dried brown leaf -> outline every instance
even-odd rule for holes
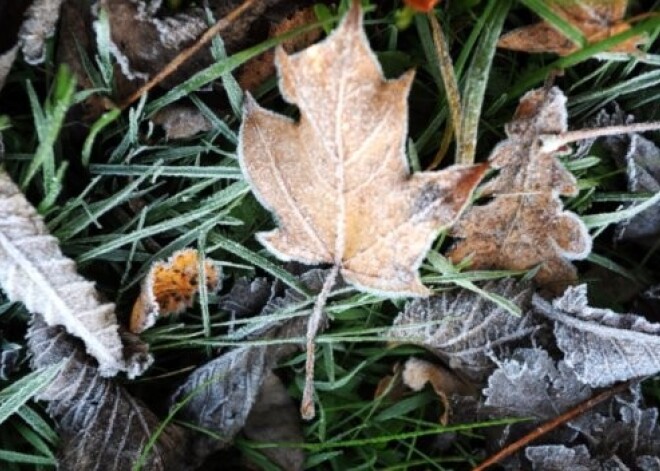
[[[507,138],[494,149],[489,159],[492,167],[500,170],[499,174],[485,185],[483,194],[494,198],[483,206],[472,206],[452,229],[452,235],[462,239],[452,249],[449,255],[454,262],[471,256],[472,268],[528,269],[540,264],[535,280],[556,292],[561,292],[566,285],[575,281],[577,275],[575,267],[568,261],[587,257],[591,249],[591,239],[585,225],[575,214],[563,210],[559,196],[574,196],[578,191],[575,178],[560,163],[554,152],[543,152],[539,135],[559,135],[567,130],[566,97],[557,87],[550,89],[535,89],[522,97],[513,119],[506,127]]]
[[[453,222],[485,170],[483,166],[455,167],[440,172],[422,172],[410,175],[404,152],[407,122],[407,95],[414,76],[411,72],[396,80],[386,80],[363,32],[361,10],[355,5],[335,32],[324,41],[290,57],[281,47],[276,53],[283,97],[300,108],[301,120],[297,123],[259,107],[253,99],[248,96],[241,130],[239,151],[241,166],[258,199],[277,216],[280,228],[259,235],[259,240],[273,253],[285,260],[295,260],[310,264],[328,263],[337,266],[345,281],[366,290],[401,295],[426,295],[430,292],[419,280],[417,269],[440,228]]]
[[[415,391],[420,391],[426,384],[430,383],[435,393],[439,398],[443,406],[443,413],[438,421],[443,425],[447,424],[451,411],[449,397],[455,394],[463,396],[473,395],[476,391],[470,384],[464,381],[451,371],[441,365],[432,363],[418,358],[412,357],[405,362],[402,374],[402,379],[404,384]]]
[[[204,261],[204,277],[200,276],[198,252],[192,248],[176,251],[166,262],[157,262],[153,264],[143,283],[140,295],[133,307],[130,320],[130,331],[136,333],[141,332],[152,326],[156,321],[158,317],[181,313],[187,308],[192,306],[195,294],[199,291],[200,278],[204,278],[209,292],[219,289],[221,279],[218,267],[209,260]]]
[[[49,325],[61,325],[84,342],[88,353],[98,360],[100,375],[111,376],[120,371],[125,371],[131,376],[140,375],[149,365],[152,359],[147,355],[142,354],[124,359],[123,345],[118,333],[118,325],[113,304],[100,302],[94,284],[77,273],[74,261],[66,257],[61,253],[57,239],[50,235],[42,218],[30,204],[11,179],[4,171],[0,171],[0,286],[11,301],[24,303],[31,313],[40,313]]]
[[[156,124],[161,125],[166,134],[166,139],[182,139],[190,137],[201,132],[205,132],[214,129],[211,123],[196,107],[177,104],[173,104],[161,109],[152,117],[152,121]]]
[[[554,12],[566,21],[580,30],[589,44],[601,41],[630,29],[630,24],[624,20],[628,0],[548,0],[547,4]],[[516,29],[502,36],[498,43],[498,47],[532,53],[552,52],[561,55],[567,55],[579,50],[578,46],[545,21]],[[632,53],[638,51],[636,47],[644,42],[644,38],[640,36],[635,36],[613,47],[610,51]]]

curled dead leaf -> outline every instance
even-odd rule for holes
[[[181,313],[187,308],[192,306],[195,295],[198,291],[201,280],[204,280],[208,290],[213,292],[220,288],[221,276],[218,267],[209,260],[204,261],[204,275],[200,274],[198,252],[193,249],[185,249],[176,252],[165,262],[157,262],[152,265],[142,285],[141,292],[132,309],[130,321],[130,331],[136,333],[141,332],[152,326],[158,317]]]

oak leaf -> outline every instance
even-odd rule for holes
[[[566,96],[556,87],[549,90],[537,88],[522,97],[513,119],[506,127],[507,138],[496,147],[489,158],[491,166],[500,170],[499,174],[485,185],[482,194],[494,198],[486,204],[470,208],[452,229],[452,235],[462,238],[451,250],[449,256],[454,262],[472,256],[472,268],[485,268],[528,269],[540,264],[535,280],[556,292],[560,292],[576,279],[576,269],[568,260],[585,258],[590,252],[592,242],[585,225],[575,214],[563,210],[559,196],[575,196],[578,191],[576,180],[560,163],[554,152],[547,152],[543,149],[540,136],[562,134],[567,128]]]
[[[595,43],[609,38],[630,29],[630,24],[624,20],[627,7],[628,0],[550,0],[545,2],[552,12],[577,29],[582,33],[587,43]],[[564,56],[576,51],[581,48],[548,23],[544,21],[528,26],[518,28],[502,36],[498,43],[498,47],[532,53],[549,52]],[[628,53],[637,52],[637,46],[643,42],[643,37],[635,36],[609,49],[613,52],[623,52]]]
[[[407,97],[413,78],[412,71],[395,80],[386,80],[363,32],[361,9],[355,3],[336,31],[322,42],[291,56],[279,48],[276,54],[281,90],[285,100],[299,106],[301,118],[298,122],[263,109],[248,95],[240,135],[239,153],[241,166],[255,194],[262,204],[275,213],[280,228],[258,235],[259,240],[278,258],[312,264],[334,264],[347,282],[368,291],[401,295],[426,295],[430,292],[420,281],[416,270],[440,228],[451,224],[461,210],[485,170],[483,166],[455,167],[442,171],[410,174],[404,153],[407,125]]]

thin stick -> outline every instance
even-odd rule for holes
[[[300,412],[303,419],[308,420],[313,419],[315,415],[314,396],[314,375],[315,353],[315,340],[322,316],[323,311],[332,288],[335,285],[339,270],[339,265],[334,265],[324,282],[322,289],[318,295],[314,305],[312,313],[308,321],[306,340],[306,347],[305,382]]]
[[[559,416],[543,424],[518,440],[508,445],[476,467],[471,471],[482,471],[518,451],[534,440],[588,411],[600,403],[629,388],[632,383],[629,381],[614,386],[577,405]]]
[[[567,144],[581,140],[592,139],[604,136],[637,133],[656,130],[660,130],[660,122],[650,122],[646,123],[635,123],[597,128],[572,131],[556,135],[540,135],[542,145],[541,152],[553,152]]]
[[[237,20],[241,15],[255,4],[258,0],[245,0],[244,2],[219,20],[211,27],[193,44],[189,47],[183,50],[166,65],[162,70],[146,83],[119,104],[119,108],[123,110],[139,99],[143,95],[148,92],[157,85],[174,72],[186,61],[208,43],[220,32]]]

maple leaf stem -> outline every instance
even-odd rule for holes
[[[560,148],[570,143],[582,140],[591,139],[604,136],[637,133],[655,130],[660,130],[660,122],[651,122],[647,123],[636,123],[598,128],[594,129],[586,129],[567,132],[555,135],[540,135],[542,146],[541,151],[549,153],[556,151]]]
[[[327,301],[329,295],[336,282],[340,267],[339,264],[335,264],[327,276],[314,304],[313,310],[308,322],[306,338],[306,349],[305,382],[301,407],[301,415],[304,420],[309,420],[313,419],[315,415],[314,396],[314,375],[315,353],[315,340],[322,317],[322,313]]]

